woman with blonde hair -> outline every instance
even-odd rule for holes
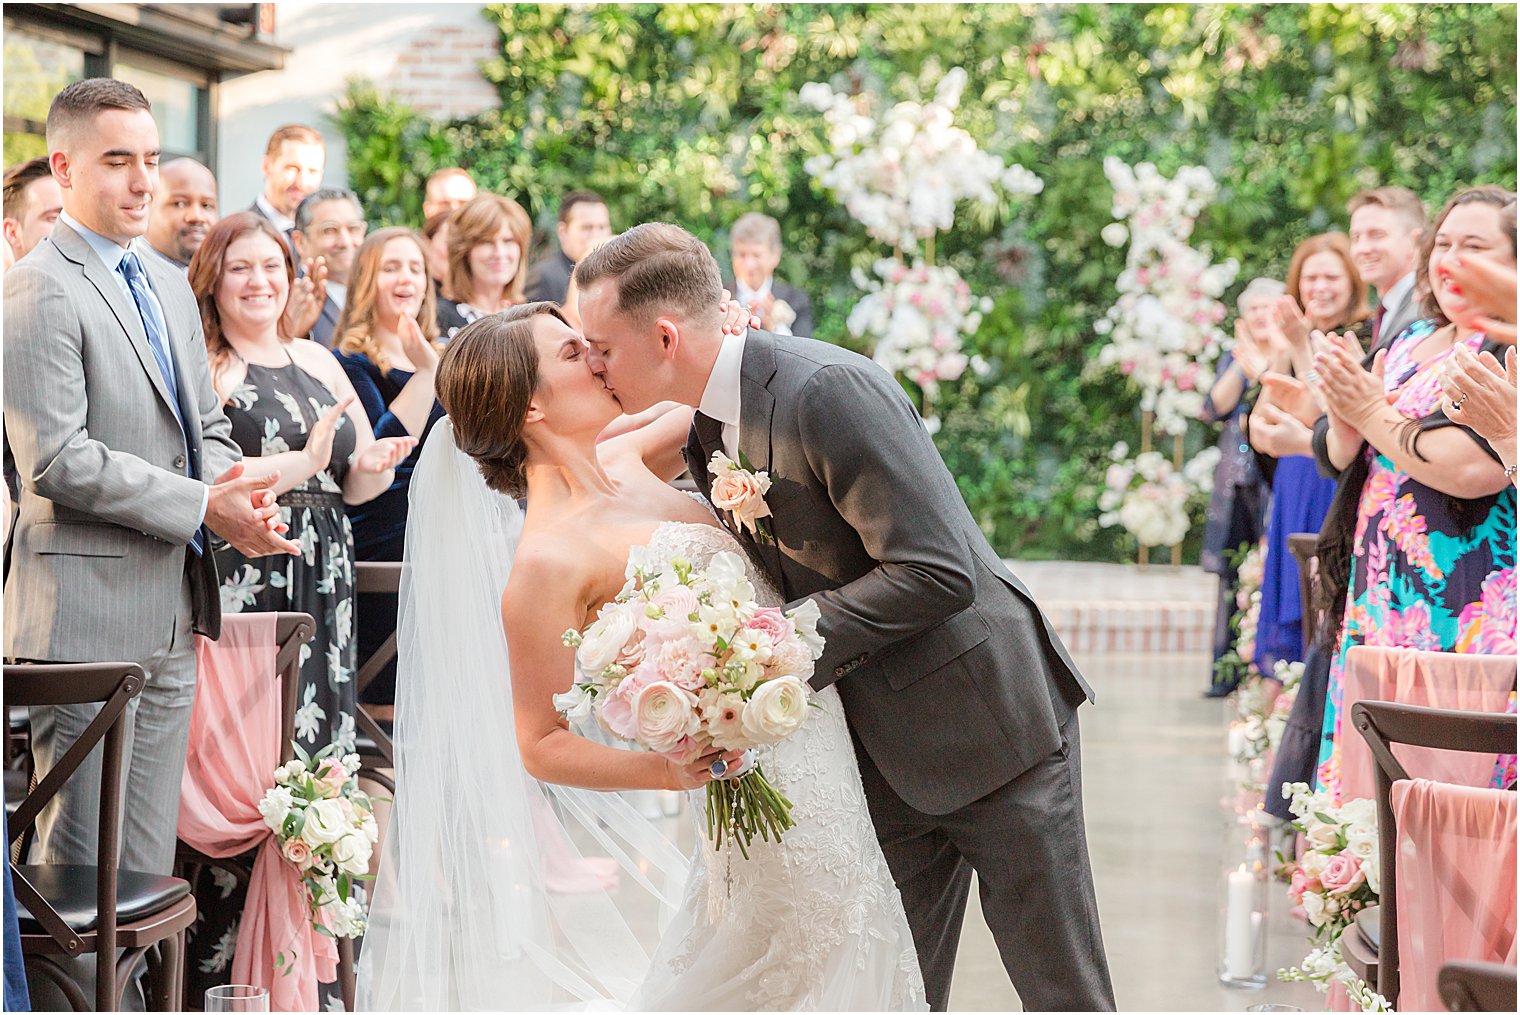
[[[448,265],[443,273],[437,321],[446,342],[463,326],[483,316],[503,310],[524,300],[531,229],[530,217],[516,201],[493,194],[483,192],[455,211],[448,221]]]
[[[363,561],[401,561],[403,556],[410,482],[422,443],[442,413],[434,395],[438,330],[434,291],[429,276],[428,243],[407,227],[391,227],[372,232],[357,254],[347,302],[337,330],[339,340],[333,351],[352,385],[362,408],[377,436],[416,438],[419,448],[397,465],[392,483],[381,495],[349,511],[357,560]],[[396,596],[392,594],[364,594],[358,602],[358,652],[365,659],[395,630]],[[394,664],[381,672],[366,689],[362,699],[369,704],[388,704],[393,698]]]

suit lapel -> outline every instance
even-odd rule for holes
[[[739,437],[739,450],[748,468],[756,472],[772,470],[772,424],[776,400],[767,386],[775,373],[774,336],[752,328],[746,338],[741,369],[741,397]],[[770,516],[760,522],[771,538],[752,540],[752,545],[765,568],[785,587],[779,543],[778,518]],[[771,475],[773,484],[778,477]]]
[[[173,401],[150,347],[142,321],[135,304],[121,288],[113,276],[81,236],[62,222],[55,226],[51,239],[66,258],[80,265],[86,278],[93,284],[120,324],[149,379],[165,406],[173,410]]]

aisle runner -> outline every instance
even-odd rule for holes
[[[1137,566],[1088,562],[1008,561],[1010,568],[1029,588],[1073,654],[1134,653],[1208,653],[1212,651],[1218,579],[1196,567],[1150,566],[1142,572]]]

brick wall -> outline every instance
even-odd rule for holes
[[[487,25],[473,26],[439,24],[422,27],[397,56],[394,75],[380,82],[397,98],[436,118],[444,119],[474,115],[497,104],[497,95],[494,88],[483,78],[478,69],[482,61],[498,54],[497,33]]]

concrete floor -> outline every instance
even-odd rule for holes
[[[1216,979],[1219,880],[1227,839],[1224,811],[1226,703],[1202,698],[1208,659],[1201,655],[1105,655],[1077,659],[1100,701],[1082,711],[1084,790],[1090,849],[1106,948],[1120,1010],[1158,1011],[1244,1011],[1248,1006],[1270,1002],[1296,1005],[1310,1011],[1323,1009],[1320,996],[1308,985],[1276,982],[1275,969],[1294,964],[1306,951],[1304,925],[1286,915],[1286,892],[1273,885],[1267,987],[1256,991],[1224,988]],[[973,893],[951,996],[952,1011],[1021,1011]]]

